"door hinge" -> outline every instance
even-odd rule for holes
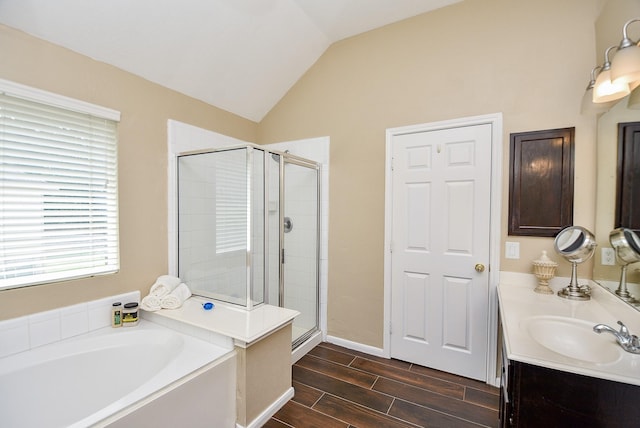
[[[284,264],[285,262],[285,251],[284,247],[281,251],[281,264]]]

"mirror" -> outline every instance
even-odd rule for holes
[[[615,252],[609,239],[610,233],[619,225],[615,224],[616,207],[618,146],[618,123],[635,122],[640,121],[640,111],[627,108],[627,96],[615,104],[608,112],[597,117],[597,141],[596,224],[595,231],[596,241],[601,249],[609,249],[610,257],[603,258],[601,253],[594,262],[593,279],[616,296],[615,292],[620,285],[621,265],[616,261]],[[604,3],[596,24],[596,51],[599,56],[607,47],[620,43],[622,25],[631,18],[640,16],[640,3],[636,0],[609,0]],[[627,264],[626,285],[630,294],[640,297],[640,262]],[[637,40],[640,36],[640,28],[633,27],[630,37]],[[603,261],[611,263],[605,265]]]
[[[624,236],[624,232],[620,233],[615,224],[618,165],[618,123],[636,122],[640,120],[640,110],[627,109],[627,102],[626,97],[598,119],[597,148],[597,184],[596,215],[596,241],[601,248],[611,248],[616,253],[614,242],[619,242],[620,235]],[[598,257],[594,264],[593,279],[603,287],[634,306],[640,310],[640,303],[631,299],[627,300],[620,281],[624,272],[625,290],[632,296],[640,296],[640,261],[623,261],[616,256],[612,260],[613,264],[606,265],[604,257]],[[634,238],[625,240],[635,242]],[[621,271],[625,265],[625,272]]]
[[[597,246],[594,235],[585,228],[578,226],[570,226],[560,231],[556,237],[554,243],[554,247],[556,252],[572,264],[572,271],[570,283],[568,286],[558,291],[558,296],[573,300],[590,300],[590,288],[586,285],[580,286],[577,282],[577,265],[590,259],[593,255]]]

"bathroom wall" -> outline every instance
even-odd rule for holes
[[[539,0],[532,2],[505,0],[466,0],[460,3],[335,43],[298,82],[260,124],[258,142],[262,144],[327,135],[331,138],[330,223],[329,250],[328,335],[381,348],[383,343],[383,296],[385,133],[387,128],[500,112],[503,116],[503,149],[502,170],[501,255],[506,240],[520,242],[520,260],[501,258],[501,271],[530,272],[531,263],[544,249],[553,254],[553,238],[507,237],[509,133],[574,126],[576,130],[574,222],[588,228],[594,227],[595,187],[595,118],[580,116],[579,105],[592,68],[596,62],[594,25],[602,0]],[[569,264],[559,260],[558,275],[570,275]],[[584,266],[580,274],[589,275],[592,266]]]
[[[167,272],[167,119],[172,118],[246,141],[269,143],[322,136],[331,137],[330,219],[328,328],[331,335],[381,348],[383,337],[384,138],[386,128],[502,111],[504,120],[502,240],[521,242],[521,260],[502,259],[500,269],[527,273],[542,249],[552,252],[552,239],[506,237],[508,189],[508,135],[512,132],[576,126],[575,223],[592,228],[595,196],[595,120],[579,115],[579,102],[595,62],[594,23],[603,0],[539,0],[532,2],[505,0],[468,0],[454,5],[333,44],[259,125],[161,87],[143,79],[0,25],[0,77],[122,111],[122,121],[119,128],[121,271],[114,275],[0,292],[0,320],[133,290],[145,293],[157,275]],[[569,275],[569,266],[561,261],[559,275]]]
[[[119,125],[119,193],[121,269],[117,274],[10,290],[0,291],[0,319],[6,319],[136,290],[145,295],[156,277],[167,272],[167,119],[174,119],[247,141],[255,141],[257,137],[257,124],[201,102],[177,93],[118,69],[60,47],[50,44],[0,24],[0,78],[111,108],[120,111],[122,119]]]

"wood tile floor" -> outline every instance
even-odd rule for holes
[[[422,427],[498,427],[499,389],[480,382],[397,360],[380,358],[327,343],[320,343],[292,367],[295,396],[265,424],[265,428],[310,427],[326,428],[339,427],[345,428]]]

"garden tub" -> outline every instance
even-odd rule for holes
[[[136,327],[104,328],[86,334],[36,348],[0,359],[0,427],[36,427],[141,426],[198,426],[235,427],[235,352],[232,347],[224,347],[195,338],[142,319]]]

